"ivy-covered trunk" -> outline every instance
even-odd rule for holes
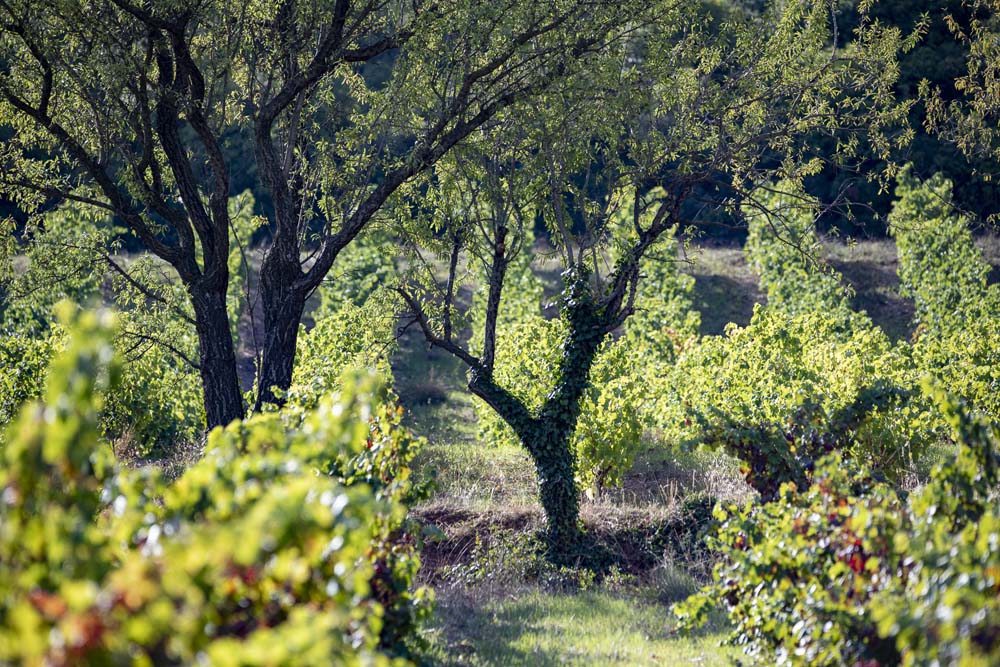
[[[520,440],[532,457],[538,477],[541,503],[546,517],[549,546],[557,556],[568,553],[577,542],[579,535],[579,511],[578,492],[575,481],[576,464],[575,455],[571,445],[573,431],[552,423],[538,422],[533,432]]]
[[[534,462],[540,486],[540,498],[547,521],[549,549],[556,559],[571,554],[580,541],[579,495],[576,483],[576,459],[572,442],[580,412],[583,395],[589,385],[590,371],[598,350],[606,334],[606,328],[586,289],[575,299],[569,297],[564,314],[569,326],[565,337],[556,385],[539,410],[533,414],[517,399],[481,372],[473,371],[470,377],[469,389],[488,402],[515,432]]]

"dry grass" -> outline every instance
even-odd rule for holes
[[[125,467],[138,468],[144,466],[154,466],[160,469],[166,481],[172,481],[178,478],[201,458],[205,445],[205,439],[194,441],[184,441],[172,443],[168,448],[157,449],[150,453],[145,453],[141,450],[142,444],[135,440],[131,431],[125,433],[112,443],[116,460]]]

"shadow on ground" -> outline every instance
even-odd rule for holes
[[[899,294],[899,282],[895,252],[882,258],[847,261],[830,258],[830,265],[842,275],[845,283],[853,289],[852,306],[855,310],[865,311],[876,325],[882,328],[891,340],[900,340],[909,339],[913,332],[914,303]]]
[[[763,299],[755,284],[723,275],[700,273],[694,272],[695,284],[692,295],[694,306],[701,314],[701,324],[699,334],[704,335],[721,335],[730,321],[744,327],[749,323],[753,313],[754,304]]]

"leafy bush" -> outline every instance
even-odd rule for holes
[[[368,368],[391,380],[392,374],[390,359],[397,346],[395,332],[397,317],[400,307],[396,294],[385,288],[391,283],[394,267],[380,247],[381,238],[370,233],[348,246],[338,258],[338,272],[327,279],[319,289],[320,303],[312,314],[315,323],[311,329],[300,328],[292,381],[288,394],[288,401],[303,409],[313,407],[320,396],[338,388],[345,370],[353,368]]]
[[[943,425],[920,396],[910,390],[919,379],[908,345],[895,345],[865,314],[853,311],[839,275],[814,258],[821,248],[812,223],[816,203],[802,195],[787,194],[768,197],[765,205],[777,214],[757,213],[749,217],[750,233],[746,249],[748,259],[759,273],[769,301],[756,309],[748,327],[729,326],[724,337],[707,337],[684,350],[677,364],[660,383],[665,437],[673,441],[722,449],[741,460],[745,479],[768,500],[775,498],[783,482],[806,485],[817,460],[835,449],[895,480],[912,467],[929,443],[940,438]]]
[[[104,278],[104,254],[113,250],[113,231],[108,217],[81,205],[66,205],[52,211],[29,224],[24,235],[23,256],[0,274],[1,293],[5,293],[0,308],[3,332],[8,335],[45,336],[53,323],[53,309],[63,299],[83,304],[100,301]]]
[[[130,281],[117,274],[111,276],[119,322],[115,345],[123,359],[122,378],[115,392],[107,397],[102,425],[105,433],[110,439],[131,445],[140,454],[158,447],[167,450],[176,443],[195,441],[201,434],[206,422],[200,375],[195,365],[199,361],[197,334],[184,316],[191,316],[182,287],[163,275],[164,265],[149,256],[142,256],[129,263]],[[164,301],[153,301],[131,281],[153,286]]]
[[[740,646],[758,664],[825,666],[954,665],[986,667],[1000,659],[1000,515],[994,490],[1000,478],[1000,429],[969,413],[967,405],[940,396],[936,398],[953,429],[959,450],[952,460],[936,469],[926,487],[907,498],[863,468],[849,465],[836,453],[819,462],[813,484],[804,490],[791,483],[782,485],[779,502],[715,510],[721,525],[710,544],[724,556],[713,572],[713,583],[675,609],[688,628],[703,621],[711,608],[721,603],[734,625],[729,641]]]
[[[0,336],[0,425],[7,425],[12,421],[24,403],[42,396],[44,381],[53,351],[53,347],[58,345],[58,335],[54,333],[44,336],[30,336],[11,334]]]
[[[201,661],[223,665],[389,665],[388,655],[404,654],[409,633],[424,604],[424,595],[410,586],[418,562],[401,501],[412,494],[407,465],[414,452],[412,442],[398,427],[398,412],[382,403],[382,384],[367,374],[345,383],[341,394],[321,400],[316,410],[295,415],[267,414],[211,432],[204,459],[167,487],[152,470],[116,470],[98,424],[106,395],[114,392],[121,375],[108,320],[85,313],[73,327],[67,351],[52,364],[44,405],[27,405],[0,453],[0,561],[0,662],[7,664],[190,664]]]
[[[387,235],[379,230],[369,230],[343,249],[337,259],[337,267],[323,282],[318,291],[320,302],[313,315],[317,321],[337,312],[343,304],[349,303],[360,307],[384,288],[392,283],[397,268],[392,259],[399,248],[391,242]]]
[[[677,413],[668,436],[680,441],[722,449],[742,460],[745,479],[767,499],[773,498],[784,481],[804,483],[815,461],[835,449],[878,470],[890,478],[897,479],[938,435],[935,428],[928,427],[928,408],[924,401],[915,400],[907,389],[915,383],[905,347],[893,346],[881,330],[873,326],[844,332],[841,318],[822,311],[794,316],[758,306],[748,327],[731,326],[724,337],[708,337],[684,354],[678,364],[669,404]]]
[[[846,329],[850,329],[857,319],[866,320],[864,316],[853,311],[850,306],[849,291],[835,271],[819,259],[823,248],[815,228],[815,220],[819,212],[819,202],[789,183],[779,183],[773,191],[758,194],[755,208],[744,206],[744,212],[748,221],[748,236],[744,251],[751,267],[760,277],[761,286],[766,294],[768,307],[791,316],[810,313],[824,312],[837,321]]]
[[[953,211],[951,182],[938,175],[920,184],[907,169],[901,174],[897,188],[898,199],[890,216],[891,232],[896,240],[899,256],[899,275],[903,294],[915,302],[917,330],[914,343],[914,357],[917,365],[953,391],[996,418],[1000,418],[1000,312],[1000,287],[986,285],[990,268],[975,245],[967,220]]]
[[[898,271],[902,293],[913,300],[916,308],[916,323],[922,334],[943,335],[968,324],[968,316],[989,313],[998,295],[986,285],[990,268],[975,245],[967,219],[956,213],[952,203],[952,183],[939,174],[923,182],[918,181],[907,167],[899,176],[896,191],[897,199],[890,216],[890,231],[895,238],[899,259]]]
[[[288,401],[304,408],[311,408],[322,395],[339,388],[345,370],[353,368],[367,368],[377,371],[381,376],[391,378],[390,356],[395,347],[394,335],[396,318],[394,305],[383,299],[374,298],[360,306],[349,301],[339,304],[336,310],[318,319],[312,329],[300,331],[298,348],[292,382],[288,395]]]
[[[114,255],[121,248],[110,218],[80,205],[67,204],[44,215],[29,230],[19,271],[11,267],[0,279],[6,293],[0,318],[10,346],[14,340],[26,341],[19,345],[28,355],[27,363],[0,366],[25,387],[30,372],[39,388],[45,377],[46,356],[62,343],[53,311],[57,302],[67,299],[83,305],[108,302],[121,311],[115,346],[123,357],[122,376],[115,393],[105,400],[101,429],[109,438],[131,440],[139,454],[181,440],[195,440],[205,424],[198,371],[188,362],[197,361],[197,343],[192,326],[179,315],[188,315],[186,294],[180,286],[172,283],[171,273],[163,263],[143,254],[135,259]],[[11,390],[18,400],[39,395],[37,391],[24,394]],[[151,299],[149,293],[155,293],[160,300]],[[7,410],[8,419],[15,413]]]

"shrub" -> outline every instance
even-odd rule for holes
[[[768,307],[791,316],[824,311],[845,329],[850,329],[857,319],[868,319],[850,309],[849,292],[838,274],[820,260],[822,246],[815,229],[815,219],[819,212],[819,202],[790,183],[779,183],[773,192],[762,192],[757,196],[759,209],[745,206],[744,213],[748,220],[748,235],[745,251],[749,264],[760,277],[761,286],[767,297]]]
[[[890,231],[895,239],[899,258],[900,292],[914,301],[916,312],[915,319],[920,333],[941,336],[967,325],[970,316],[988,314],[996,304],[996,293],[986,285],[990,269],[975,244],[969,228],[969,220],[956,213],[952,201],[952,183],[939,174],[923,182],[917,181],[908,167],[899,175],[896,191],[897,200],[890,215]]]
[[[193,441],[205,426],[199,372],[187,362],[197,360],[197,343],[193,327],[177,314],[187,312],[187,297],[180,285],[171,284],[171,273],[163,263],[145,255],[134,258],[115,256],[121,245],[116,238],[111,219],[83,206],[68,203],[48,213],[28,229],[22,270],[6,272],[0,291],[7,291],[2,310],[2,328],[11,344],[17,339],[28,357],[24,366],[14,363],[8,366],[0,359],[5,375],[16,374],[23,389],[27,387],[26,371],[35,377],[39,387],[45,375],[47,355],[62,344],[53,309],[59,301],[67,299],[83,305],[108,301],[121,311],[115,344],[123,361],[121,382],[105,401],[101,428],[110,439],[129,438],[140,454],[182,440]],[[147,293],[155,291],[163,301],[151,300]],[[112,260],[120,270],[109,270]]]
[[[353,378],[338,395],[320,400],[316,409],[290,416],[273,412],[211,432],[204,459],[167,487],[152,470],[116,470],[98,424],[105,396],[114,391],[120,377],[110,324],[96,314],[83,314],[73,326],[67,350],[53,362],[44,405],[26,405],[0,453],[0,634],[0,662],[7,664],[191,664],[202,661],[223,665],[388,665],[388,655],[401,655],[424,595],[411,589],[417,559],[401,499],[412,494],[407,465],[413,453],[411,440],[398,427],[398,412],[382,403],[383,386],[369,374]]]
[[[920,458],[927,445],[940,437],[943,426],[920,396],[911,391],[918,377],[908,345],[895,345],[865,314],[853,311],[839,275],[809,256],[819,253],[820,245],[812,224],[816,203],[804,196],[771,196],[766,206],[778,215],[758,213],[749,217],[750,233],[746,249],[751,264],[760,274],[769,304],[757,307],[748,327],[729,326],[724,337],[707,337],[684,351],[660,394],[666,438],[721,449],[740,459],[746,480],[768,500],[775,498],[782,483],[807,484],[816,461],[836,449],[895,481]]]
[[[12,334],[0,336],[0,425],[6,426],[14,419],[23,404],[42,395],[45,378],[54,347],[59,345],[57,334],[51,333],[45,336],[31,336]]]
[[[729,641],[740,646],[758,664],[887,666],[891,665],[986,666],[1000,658],[1000,518],[994,493],[1000,472],[1000,429],[969,413],[964,404],[938,396],[959,447],[954,459],[936,469],[926,487],[907,498],[860,467],[848,465],[835,453],[818,464],[814,484],[804,490],[789,482],[782,486],[779,502],[715,510],[721,525],[710,544],[724,556],[713,572],[713,583],[675,609],[688,628],[703,621],[711,608],[721,603],[734,625]]]
[[[310,408],[324,394],[337,389],[345,371],[354,368],[367,368],[392,381],[390,359],[397,346],[395,330],[400,305],[395,293],[385,289],[391,281],[394,268],[380,248],[381,239],[370,234],[352,243],[338,261],[340,272],[323,283],[319,290],[320,302],[313,314],[314,324],[312,328],[300,327],[292,384],[288,393],[288,401],[302,408]]]
[[[668,400],[677,413],[673,428],[666,433],[677,440],[723,450],[741,460],[746,481],[768,499],[775,497],[783,481],[805,482],[816,460],[837,448],[846,456],[869,465],[891,479],[897,479],[938,435],[925,401],[915,399],[907,388],[915,382],[905,347],[894,346],[879,328],[873,326],[844,332],[841,318],[821,311],[793,316],[758,306],[748,327],[729,327],[726,336],[706,338],[683,355],[675,371],[677,379]]]
[[[339,388],[344,372],[352,368],[367,368],[377,372],[384,377],[391,377],[390,357],[395,345],[394,334],[396,317],[394,304],[387,299],[374,297],[359,307],[350,301],[339,304],[336,310],[318,319],[312,329],[300,331],[296,362],[288,395],[288,401],[302,408],[311,408],[322,395]]]
[[[0,292],[5,293],[0,309],[3,333],[8,334],[43,337],[52,326],[54,305],[65,299],[84,304],[100,301],[104,279],[103,254],[112,250],[112,230],[109,218],[82,205],[67,205],[55,209],[29,224],[25,232],[22,247],[18,248],[23,254],[17,267],[11,266],[0,275]]]
[[[906,170],[901,174],[897,188],[898,199],[890,216],[890,230],[895,238],[899,254],[899,274],[902,293],[915,301],[917,327],[914,344],[914,359],[919,368],[935,377],[942,384],[996,418],[1000,418],[1000,312],[1000,286],[986,284],[990,268],[975,245],[966,219],[953,211],[951,182],[938,175],[921,184]]]
[[[113,393],[106,397],[102,428],[109,440],[130,440],[138,454],[146,454],[155,449],[168,450],[182,442],[193,442],[202,435],[206,423],[200,372],[191,364],[198,361],[197,335],[189,325],[167,309],[144,304],[118,314],[119,332],[114,345],[123,359],[121,382]]]

